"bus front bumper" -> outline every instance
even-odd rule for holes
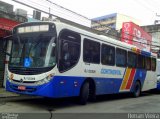
[[[55,92],[56,92],[53,88],[53,81],[49,82],[49,83],[37,86],[30,86],[20,85],[12,83],[10,83],[7,79],[6,86],[6,90],[12,92],[20,94],[31,95],[39,96],[48,97],[53,97],[51,98],[57,97]]]

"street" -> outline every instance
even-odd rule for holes
[[[147,92],[143,93],[141,97],[137,98],[133,98],[128,94],[112,95],[98,96],[96,102],[90,102],[86,105],[82,106],[83,105],[79,105],[77,101],[75,101],[75,98],[67,99],[51,99],[36,97],[31,97],[20,98],[20,97],[8,99],[1,99],[0,104],[0,111],[2,114],[7,113],[32,113],[32,117],[34,113],[45,114],[49,118],[50,113],[70,113],[74,114],[79,113],[87,114],[85,113],[93,114],[98,113],[96,114],[105,113],[109,114],[124,113],[160,113],[160,96],[158,92],[152,92],[154,91],[150,92]],[[42,117],[44,116],[39,116]]]

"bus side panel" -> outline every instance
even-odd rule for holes
[[[94,79],[96,83],[96,94],[98,95],[107,94],[118,93],[119,91],[120,86],[122,81],[122,79],[118,78],[96,78]]]
[[[56,87],[57,92],[57,96],[55,97],[66,97],[79,96],[81,86],[85,79],[86,78],[80,77],[64,76],[56,76],[54,79],[54,85],[52,86]]]
[[[135,84],[137,80],[139,80],[141,84],[141,89],[143,87],[144,83],[144,82],[146,79],[146,75],[147,71],[145,70],[140,69],[136,69],[136,71],[133,82],[131,86],[131,92],[135,91],[134,90],[134,84]]]
[[[137,80],[139,80],[140,81],[142,86],[143,86],[144,81],[146,77],[146,71],[144,70],[132,68],[126,68],[126,70],[123,77],[120,85],[119,92],[133,92],[134,90],[134,85]]]
[[[144,84],[142,88],[142,91],[146,91],[151,89],[155,89],[157,87],[157,83],[156,72],[151,71],[147,71],[146,76],[146,80],[145,78]]]

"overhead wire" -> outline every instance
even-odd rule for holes
[[[53,13],[52,12],[54,12],[54,14],[56,13],[56,14],[59,14],[61,16],[63,15],[69,18],[73,18],[79,21],[82,21],[83,19],[79,19],[77,18],[79,14],[80,15],[81,14],[76,13],[72,11],[71,10],[65,9],[67,11],[71,12],[71,13],[74,13],[77,14],[77,17],[73,16],[69,14],[66,14],[64,12],[61,12],[60,10],[53,9],[51,8],[50,4],[48,4],[50,6],[43,5],[38,3],[39,3],[33,2],[31,0],[27,0],[26,4],[29,1],[30,3],[29,4],[32,4],[32,3],[37,4],[38,6],[43,7],[43,10],[44,10],[44,7],[46,9],[45,11],[51,14],[52,13],[52,16],[55,16],[58,17],[58,15],[53,15]],[[58,6],[58,7],[61,7],[62,9],[64,9],[62,6]],[[85,17],[87,20],[88,18]],[[54,4],[54,5],[57,5],[57,4]],[[49,11],[49,9],[51,10]],[[47,1],[47,0],[44,1]],[[53,4],[53,1],[52,4]],[[47,9],[47,8],[49,8]],[[13,0],[14,1],[14,0]],[[49,1],[49,0],[48,0]],[[46,3],[45,3],[46,4]],[[39,7],[38,8],[39,8]],[[82,16],[82,15],[81,15]],[[84,17],[84,16],[83,16]]]

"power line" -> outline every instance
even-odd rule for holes
[[[52,4],[56,5],[56,6],[66,10],[73,13],[85,18],[86,19],[90,20],[90,19],[78,13],[68,9],[63,7],[64,6],[61,6],[55,3],[50,0],[44,0]]]
[[[65,14],[65,13],[58,10],[52,9],[51,7],[39,4],[40,3],[33,2],[29,0],[26,1],[28,2],[25,2],[25,3],[18,0],[11,0],[13,1],[27,6],[37,10],[40,11],[42,11],[46,14],[52,15],[53,16],[63,18],[59,16],[63,16],[64,19],[66,16],[67,19],[74,18],[76,20],[78,21],[76,22],[80,21],[84,22],[84,23],[87,21],[82,21],[84,19],[80,19],[76,18],[79,16],[78,15],[76,12],[77,16],[77,17],[73,16],[69,14]],[[89,19],[81,15],[81,17],[83,17],[88,20],[89,20]],[[75,12],[71,12],[71,10],[68,12],[73,13]],[[38,5],[38,8],[35,7],[36,6]],[[58,14],[56,15],[52,13],[54,13]],[[62,9],[62,8],[63,7],[59,8]],[[66,11],[68,10],[66,9],[65,9]],[[34,7],[33,6],[34,3]],[[54,5],[56,5],[55,3]],[[27,3],[29,4],[26,4]],[[40,9],[41,8],[43,9]]]

